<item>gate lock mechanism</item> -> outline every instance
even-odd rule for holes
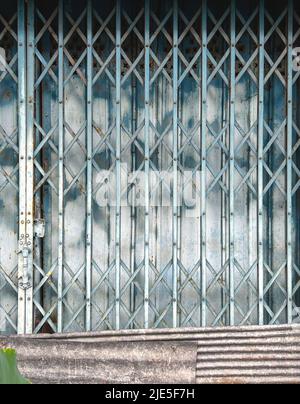
[[[43,219],[35,219],[34,222],[34,231],[35,237],[40,238],[44,238],[45,236],[45,220]]]
[[[22,254],[23,263],[22,268],[22,274],[20,278],[19,279],[19,287],[24,290],[30,289],[31,285],[29,277],[29,255],[31,254],[31,250],[27,247],[25,247],[19,251],[19,254]]]
[[[22,255],[21,259],[22,259],[21,267],[22,269],[19,279],[19,287],[24,290],[30,289],[32,287],[29,270],[30,262],[32,251],[29,247],[30,243],[28,245],[27,242],[24,245],[22,240],[20,243],[21,247],[18,253]],[[34,222],[34,236],[38,238],[45,238],[45,219],[35,219]],[[24,240],[24,235],[23,238]]]

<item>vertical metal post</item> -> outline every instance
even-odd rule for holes
[[[19,138],[19,248],[18,271],[19,284],[18,291],[18,334],[26,334],[26,292],[22,287],[21,289],[20,280],[23,275],[23,261],[24,259],[21,253],[25,246],[26,224],[26,162],[27,158],[26,147],[26,51],[25,16],[25,7],[24,0],[18,0],[18,85],[18,116]]]
[[[38,266],[39,268],[43,268],[43,244],[41,238],[35,237],[33,243],[33,258],[34,264]],[[42,219],[42,215],[43,191],[42,187],[33,194],[34,200],[34,219]],[[43,125],[43,121],[42,117],[40,113],[43,102],[41,95],[41,87],[37,86],[35,93],[35,111],[38,111],[35,114],[35,120],[38,126]],[[43,301],[42,297],[43,293],[43,289],[39,287],[42,277],[39,271],[34,271],[34,290],[38,287],[39,289],[37,293],[34,293],[34,300],[36,304],[41,306],[43,305]],[[36,163],[42,167],[43,167],[44,156],[42,152],[37,155],[34,152],[34,157]],[[42,140],[42,136],[38,130],[35,134],[34,139],[36,145],[40,144]],[[36,63],[35,66],[35,77],[39,77],[42,67]],[[40,178],[38,171],[34,170],[34,179],[35,183],[38,183]],[[40,314],[38,310],[37,317],[34,321],[34,323],[40,321]],[[43,51],[43,57],[45,54]]]
[[[264,170],[263,165],[264,153],[263,148],[264,150],[264,78],[265,62],[264,57],[265,27],[265,21],[264,0],[260,0],[259,5],[259,58],[258,99],[258,207],[257,212],[258,216],[257,220],[258,224],[258,235],[257,239],[258,245],[258,301],[259,299],[258,308],[259,325],[264,325],[264,256],[263,233],[263,216],[264,212],[263,195],[263,174]]]
[[[58,88],[59,110],[59,197],[59,235],[58,258],[58,331],[60,334],[63,330],[63,273],[64,269],[63,265],[64,255],[64,185],[64,0],[59,0],[59,15],[58,17],[59,21],[58,26],[59,34],[58,32],[59,44],[58,69]]]
[[[231,11],[230,34],[231,43],[230,62],[230,112],[229,147],[229,217],[229,240],[230,244],[229,263],[229,267],[230,273],[229,278],[230,300],[230,325],[234,325],[235,321],[235,281],[234,277],[235,267],[234,260],[235,248],[234,244],[235,240],[234,227],[234,199],[235,201],[234,192],[234,182],[235,160],[235,92],[236,48],[236,0],[231,0]]]
[[[91,307],[92,267],[92,196],[93,186],[92,182],[93,168],[92,160],[93,146],[93,102],[92,104],[93,95],[93,18],[92,0],[88,0],[87,5],[87,143],[87,190],[87,201],[86,236],[86,332],[91,331],[92,326],[91,323]]]
[[[133,278],[135,273],[137,264],[136,259],[136,247],[137,225],[137,214],[136,201],[137,197],[136,192],[136,188],[135,184],[132,188],[131,204],[130,211],[130,229],[131,233],[130,256],[130,273]],[[131,84],[132,88],[131,97],[131,108],[132,112],[131,117],[131,130],[133,134],[137,130],[138,114],[138,92],[137,79],[134,73],[131,77]],[[136,286],[134,280],[130,285],[130,313],[134,313],[136,308]],[[131,145],[131,168],[132,172],[135,172],[137,168],[137,149],[134,141]],[[137,50],[137,43],[132,36],[130,41],[131,45],[131,57],[135,57]],[[134,329],[134,321],[132,321],[129,328]]]
[[[34,85],[35,81],[35,70],[34,43],[35,39],[34,24],[34,10],[35,4],[34,0],[28,0],[27,25],[27,105],[27,124],[26,131],[27,139],[26,150],[27,154],[26,181],[26,243],[28,250],[28,267],[27,269],[30,281],[30,288],[27,289],[26,294],[26,333],[32,333],[33,329],[33,243],[34,203],[34,142],[34,121],[35,107],[34,103],[35,93]]]
[[[204,327],[207,325],[207,289],[206,256],[206,157],[207,159],[206,146],[207,120],[207,0],[203,0],[202,3],[202,63],[201,94],[202,103],[201,116],[201,131],[200,135],[201,139],[201,205],[201,219],[200,217],[201,235],[200,239],[201,241],[201,297],[202,301],[201,306],[201,326]]]
[[[115,244],[116,252],[115,256],[116,260],[115,290],[116,308],[116,329],[120,330],[120,282],[121,260],[121,183],[121,0],[117,0],[116,9],[116,207],[115,240]]]
[[[228,244],[229,236],[228,225],[229,221],[227,211],[228,213],[228,197],[224,191],[222,191],[221,196],[221,246],[222,250],[221,257],[221,267],[223,272],[222,277],[222,282],[227,285],[229,278],[229,265],[228,267],[227,262],[229,255],[229,242]],[[227,85],[223,81],[222,88],[222,107],[221,122],[223,128],[227,123],[228,119],[227,112],[227,108],[228,98],[226,93]],[[221,305],[222,309],[227,306],[228,298],[227,288],[221,288]],[[222,147],[221,156],[221,168],[226,166],[228,157],[226,152]],[[226,309],[222,318],[222,325],[229,325],[229,314]],[[224,145],[226,145],[227,134],[225,130],[221,138]],[[228,175],[227,171],[224,175],[224,181],[227,181]],[[225,74],[227,74],[229,66],[225,65]],[[223,52],[225,52],[225,47],[223,47]]]
[[[145,329],[149,328],[149,240],[149,225],[150,203],[150,188],[149,184],[150,156],[150,147],[149,143],[150,133],[150,0],[145,0],[145,249],[144,253],[145,259],[145,274],[144,309],[144,323]]]
[[[50,112],[53,100],[52,99],[53,89],[55,92],[56,84],[53,82],[51,77],[47,76],[44,80],[44,87],[40,88],[41,102],[42,106],[43,106],[41,122],[42,126],[47,133],[52,129],[52,117]],[[45,238],[40,243],[42,247],[43,261],[44,268],[48,270],[53,266],[53,246],[51,242],[54,232],[54,224],[51,220],[47,220],[47,225],[45,229]],[[53,201],[52,196],[51,185],[46,182],[41,191],[41,198],[43,202],[41,211],[42,211],[41,217],[48,218],[52,218]],[[43,55],[46,61],[51,59],[51,33],[48,31],[41,40],[41,43],[44,51]],[[44,163],[49,164],[52,159],[52,149],[49,144],[43,148],[43,157]],[[44,305],[51,301],[52,289],[47,287],[40,292],[43,294],[43,301]],[[42,141],[42,134],[40,138]],[[56,330],[56,324],[54,328]]]
[[[287,195],[286,216],[287,228],[287,322],[290,324],[293,320],[293,271],[292,248],[292,191],[293,187],[292,180],[292,153],[293,145],[292,147],[293,125],[293,76],[293,0],[288,0],[288,43],[287,66],[287,120],[286,145],[287,149],[286,153],[287,163],[287,175],[286,179]]]
[[[178,0],[174,0],[173,8],[173,215],[172,219],[173,239],[173,281],[173,327],[176,328],[178,324],[177,315],[178,317],[178,250],[177,246],[178,242],[178,229],[177,225],[178,203]]]

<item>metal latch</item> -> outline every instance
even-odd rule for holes
[[[31,252],[31,251],[28,247],[24,247],[19,253],[22,254],[23,263],[22,267],[23,271],[22,275],[19,279],[19,286],[20,288],[25,290],[30,288],[31,286],[29,276],[29,256]]]
[[[35,219],[34,222],[34,231],[35,237],[40,238],[44,238],[45,236],[45,220],[43,219]]]

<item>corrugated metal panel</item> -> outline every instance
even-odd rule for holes
[[[17,348],[19,354],[20,366],[25,375],[37,383],[180,383],[222,383],[226,384],[247,383],[293,383],[300,384],[300,326],[283,326],[281,327],[250,327],[210,329],[154,330],[144,330],[63,335],[44,335],[28,337],[17,337],[0,340],[0,344],[11,345]]]
[[[198,342],[196,383],[226,384],[265,383],[293,383],[300,384],[300,328],[276,330],[267,332],[260,331],[243,334],[238,330],[234,331],[230,331],[222,336],[212,336]]]

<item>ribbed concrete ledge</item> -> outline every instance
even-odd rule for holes
[[[300,383],[300,326],[263,327],[238,327],[206,329],[154,330],[141,330],[82,334],[48,335],[2,338],[0,344],[17,348],[21,372],[35,383],[102,383],[129,383],[168,384],[221,383],[225,384],[248,383]]]
[[[82,336],[77,339],[69,339],[67,335],[66,338],[10,338],[2,342],[7,346],[13,346],[18,352],[19,367],[23,374],[35,384],[115,384],[142,384],[195,383],[195,374],[197,355],[197,342],[180,340],[176,341],[149,341],[145,340],[133,341],[125,341],[116,339],[112,341],[95,338],[91,340]]]

